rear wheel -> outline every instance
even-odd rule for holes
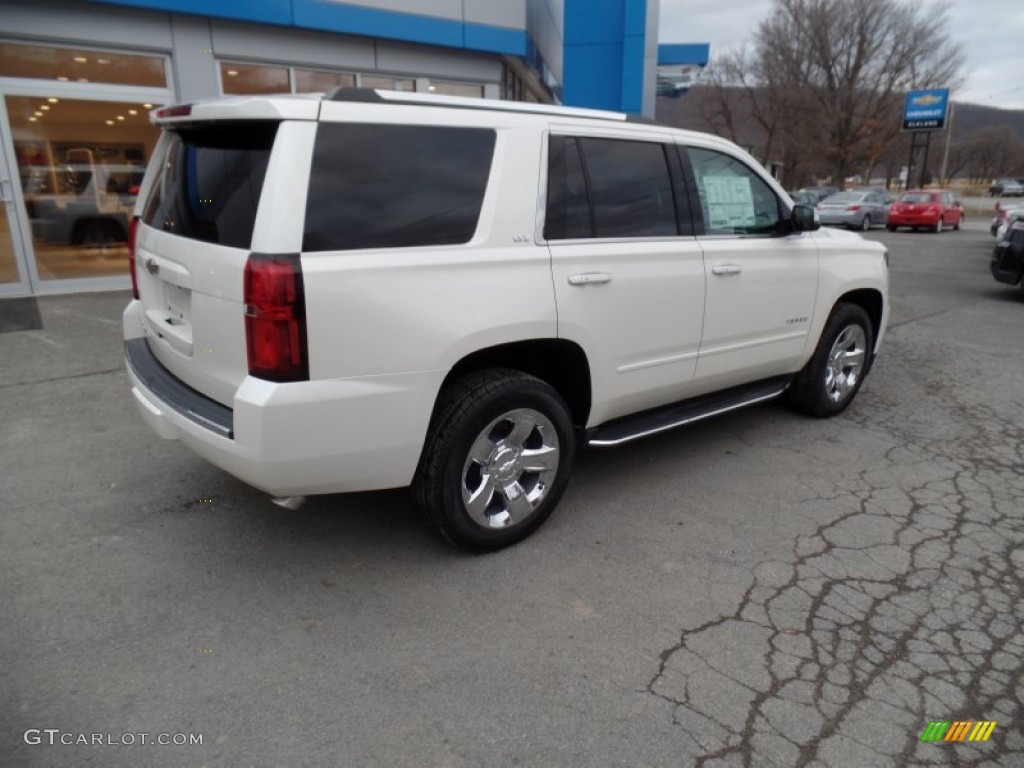
[[[865,215],[861,223],[860,227],[861,231],[869,231],[871,227],[871,219],[870,215]]]
[[[943,219],[941,214],[937,220],[937,221],[933,227],[933,232],[937,234],[941,233],[943,230]]]
[[[888,224],[886,229],[890,232],[896,232],[897,230],[897,226],[892,224]]]
[[[848,406],[859,390],[867,371],[870,352],[873,347],[873,334],[870,319],[862,307],[853,304],[841,303],[835,307],[824,329],[815,352],[805,367],[795,378],[789,390],[789,401],[800,411],[818,417],[828,417],[838,414]]]
[[[566,488],[575,456],[576,440],[568,407],[556,391],[541,380],[517,371],[493,369],[474,373],[454,383],[441,394],[413,486],[418,503],[431,523],[453,544],[472,551],[493,551],[513,544],[532,534],[552,512]]]
[[[955,231],[960,231],[963,218],[963,215],[958,215],[954,224],[953,229]]]

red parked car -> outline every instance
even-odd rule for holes
[[[890,206],[887,228],[891,232],[900,227],[909,227],[913,230],[924,228],[939,233],[945,228],[960,229],[964,214],[963,209],[950,190],[907,190]]]

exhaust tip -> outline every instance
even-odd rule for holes
[[[271,499],[272,503],[280,507],[294,511],[300,509],[307,501],[307,496],[290,496],[288,497],[274,497]]]

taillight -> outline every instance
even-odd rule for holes
[[[860,206],[858,205],[849,205],[846,210],[848,211],[855,212],[860,210]]]
[[[156,109],[154,114],[157,119],[164,119],[168,118],[190,116],[193,104],[182,104],[163,107]]]
[[[244,305],[249,375],[277,382],[308,380],[309,375],[303,282],[299,255],[277,255],[251,254],[246,264],[244,275]]]
[[[129,224],[127,239],[128,253],[128,263],[131,277],[132,287],[132,295],[135,300],[140,299],[136,269],[136,240],[139,221],[138,217],[133,217]]]

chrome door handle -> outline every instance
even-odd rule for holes
[[[580,286],[609,283],[612,279],[611,275],[606,273],[595,272],[593,273],[586,273],[568,276],[569,285]]]
[[[5,178],[0,181],[0,202],[13,202],[13,192],[11,182]]]
[[[724,265],[716,265],[712,267],[712,274],[720,276],[736,275],[742,273],[742,267],[739,265],[728,264]]]

